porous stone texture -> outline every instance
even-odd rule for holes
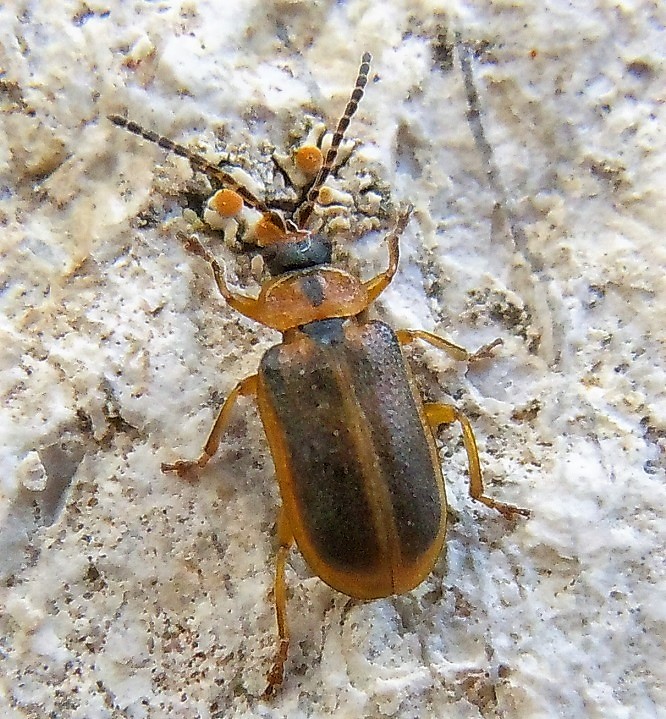
[[[1,5],[0,282],[0,710],[5,718],[415,717],[604,717],[664,717],[666,380],[664,368],[666,157],[664,150],[665,5],[647,0],[528,3],[484,0],[371,2],[72,0],[15,0]],[[160,473],[160,462],[198,455],[222,399],[280,336],[238,315],[218,296],[207,264],[185,252],[175,233],[194,224],[206,183],[186,162],[112,125],[107,114],[122,114],[205,155],[241,167],[260,191],[276,182],[272,151],[288,152],[318,120],[333,128],[347,101],[361,55],[368,49],[374,57],[367,94],[347,133],[357,147],[330,185],[339,204],[336,260],[367,277],[386,266],[385,236],[400,205],[413,204],[398,275],[374,310],[394,326],[429,329],[473,349],[501,337],[493,358],[466,365],[419,345],[408,351],[425,397],[457,403],[476,428],[489,495],[532,509],[532,518],[511,523],[467,497],[465,455],[457,427],[439,432],[451,510],[447,551],[424,583],[407,595],[370,602],[353,601],[329,589],[293,550],[287,573],[292,644],[283,691],[269,703],[261,698],[275,646],[272,588],[278,490],[253,402],[241,401],[217,455],[194,484]],[[200,232],[239,286],[257,292],[259,264],[210,233]]]

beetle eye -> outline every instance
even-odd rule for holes
[[[232,217],[240,213],[243,207],[243,200],[241,196],[233,190],[227,189],[223,189],[218,191],[210,198],[209,203],[210,208],[216,212],[221,216],[227,218]]]
[[[319,171],[323,164],[323,156],[321,150],[317,147],[313,145],[302,145],[296,152],[294,156],[294,163],[298,169],[308,176],[313,176]]]

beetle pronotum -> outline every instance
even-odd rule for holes
[[[251,234],[272,275],[255,298],[235,292],[226,283],[224,268],[196,237],[183,237],[186,249],[208,262],[221,295],[237,312],[282,333],[282,342],[265,352],[257,373],[240,381],[225,400],[199,458],[162,464],[162,470],[185,476],[204,467],[216,452],[234,406],[240,397],[255,397],[275,467],[282,501],[277,524],[278,542],[274,591],[279,642],[265,695],[271,696],[282,682],[290,642],[286,618],[285,561],[294,540],[314,573],[337,591],[365,600],[407,592],[425,579],[440,554],[446,531],[446,496],[433,431],[442,424],[459,423],[468,460],[470,496],[508,518],[530,512],[485,496],[475,437],[470,422],[454,405],[422,402],[400,348],[419,338],[462,362],[486,355],[498,341],[472,355],[455,343],[424,330],[392,330],[387,324],[368,318],[368,308],[392,280],[398,268],[400,236],[408,222],[410,210],[401,213],[388,237],[389,267],[366,283],[331,264],[331,240],[307,229],[323,185],[333,170],[344,135],[363,95],[368,78],[371,56],[363,55],[354,89],[325,153],[315,145],[297,151],[293,162],[304,178],[297,200],[287,210],[271,207],[236,180],[233,175],[184,148],[117,115],[110,116],[111,122],[186,158],[221,187],[208,204],[222,224],[246,206],[260,213]]]

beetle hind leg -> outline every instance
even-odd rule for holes
[[[288,657],[289,643],[289,632],[286,614],[286,605],[287,597],[285,575],[286,560],[293,541],[293,537],[286,518],[284,508],[281,508],[278,519],[278,537],[279,545],[276,560],[276,570],[274,584],[274,596],[278,635],[278,646],[273,665],[267,675],[267,686],[263,694],[263,698],[268,699],[274,696],[283,682],[284,674],[284,666]]]
[[[485,495],[477,445],[472,426],[467,417],[452,405],[439,403],[430,403],[424,405],[427,422],[434,429],[443,424],[450,424],[456,421],[460,423],[462,429],[464,446],[468,457],[469,479],[469,493],[472,498],[499,512],[506,518],[510,519],[518,515],[529,517],[531,512],[526,509],[498,501]]]

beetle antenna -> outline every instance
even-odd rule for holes
[[[140,125],[122,116],[113,114],[107,117],[112,123],[177,155],[186,158],[194,168],[204,173],[211,179],[215,180],[238,193],[243,199],[246,205],[264,213],[271,212],[266,204],[235,179],[231,174],[216,166],[187,148],[153,131],[145,129]]]
[[[372,56],[369,52],[365,52],[362,57],[355,85],[343,114],[339,121],[324,161],[312,185],[305,196],[305,200],[296,211],[295,216],[298,227],[302,229],[307,222],[318,200],[319,191],[333,169],[339,148],[352,117],[356,111],[364,93],[364,89],[367,83]]]

